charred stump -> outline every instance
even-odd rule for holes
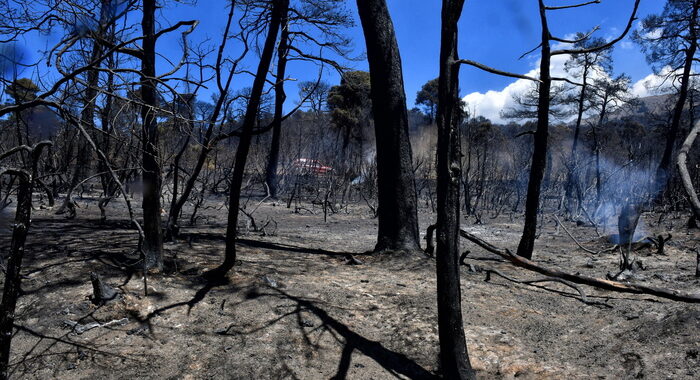
[[[100,275],[94,272],[90,272],[90,277],[93,289],[93,293],[92,302],[96,304],[103,304],[109,301],[113,300],[117,297],[118,293],[115,289],[105,283]]]
[[[624,205],[618,218],[619,245],[621,254],[620,271],[631,270],[633,269],[634,260],[631,256],[632,249],[632,245],[634,238],[634,234],[637,227],[641,211],[640,205],[631,201]]]

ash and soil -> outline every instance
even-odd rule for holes
[[[18,305],[11,361],[13,378],[114,379],[154,378],[309,379],[347,378],[352,379],[428,378],[439,372],[434,261],[421,254],[376,256],[361,254],[373,248],[377,223],[366,206],[355,205],[329,216],[326,223],[319,208],[294,213],[284,202],[264,201],[254,214],[259,227],[269,222],[264,232],[247,231],[243,214],[238,254],[240,262],[226,285],[210,287],[199,277],[203,271],[217,266],[223,255],[226,207],[223,198],[211,198],[197,226],[183,226],[181,241],[166,244],[166,267],[163,273],[148,276],[148,296],[144,296],[144,282],[139,270],[126,264],[135,262],[136,233],[130,228],[122,201],[113,201],[108,208],[109,221],[100,222],[95,200],[81,199],[77,218],[69,221],[50,210],[36,209],[27,246],[22,286],[24,293]],[[700,374],[700,306],[651,297],[601,291],[583,286],[592,305],[583,303],[575,291],[555,282],[532,286],[513,283],[496,276],[486,283],[484,274],[462,267],[463,316],[471,360],[480,378],[609,378],[692,379]],[[686,214],[669,215],[659,224],[657,215],[643,215],[648,234],[673,233],[663,257],[650,248],[635,253],[647,269],[636,273],[637,281],[690,292],[700,292],[700,281],[694,277],[695,249],[700,233],[685,229]],[[535,255],[536,262],[572,272],[602,277],[618,268],[618,253],[589,254],[579,249],[550,216],[544,215]],[[496,245],[515,249],[521,232],[520,220],[504,215],[476,226],[472,218],[463,220],[463,228]],[[477,267],[497,269],[521,280],[540,276],[512,266],[465,241],[462,249],[471,251],[466,262]],[[101,307],[91,304],[90,272],[97,272],[122,295]],[[589,249],[596,251],[612,246],[605,238],[599,238],[593,228],[564,222],[570,232]],[[422,235],[435,216],[428,209],[420,210]],[[348,254],[353,254],[363,265],[348,265]],[[3,234],[1,243],[7,253],[10,234]],[[79,333],[75,323],[92,328]],[[249,208],[259,201],[251,199]]]

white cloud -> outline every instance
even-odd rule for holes
[[[632,85],[631,93],[635,96],[640,97],[644,97],[666,93],[673,91],[673,84],[675,75],[668,76],[671,72],[671,68],[667,66],[662,69],[657,75],[653,73],[638,81]],[[680,70],[676,73],[680,75]]]
[[[630,50],[634,49],[634,43],[631,41],[627,39],[620,41],[620,47],[624,50]]]
[[[496,123],[504,124],[510,121],[501,117],[501,112],[516,105],[513,96],[524,93],[529,90],[532,82],[528,80],[518,79],[511,83],[501,90],[490,90],[484,93],[478,92],[473,92],[463,97],[471,116],[483,116]],[[637,97],[644,97],[673,92],[673,76],[669,76],[670,68],[666,67],[657,74],[651,74],[631,85],[631,94]],[[576,77],[566,72],[563,66],[569,56],[559,55],[553,57],[550,68],[552,77],[564,77],[576,81]],[[539,74],[539,69],[533,69],[524,75],[537,78]],[[604,75],[597,71],[592,77]]]
[[[656,40],[662,37],[664,29],[660,28],[656,28],[643,34],[642,37],[647,40]]]
[[[467,105],[468,111],[474,116],[482,116],[487,118],[496,123],[506,123],[509,121],[501,117],[501,112],[516,105],[512,96],[522,94],[529,90],[533,82],[525,79],[518,79],[499,91],[495,90],[490,90],[485,93],[475,92],[466,95],[463,99]],[[569,79],[575,80],[576,78],[565,71],[564,66],[568,58],[568,55],[557,55],[552,57],[550,68],[550,74],[554,77],[565,77]],[[535,78],[539,77],[539,59],[536,63],[538,68],[530,70],[526,75]],[[552,49],[559,49],[566,46],[562,44],[558,44]]]

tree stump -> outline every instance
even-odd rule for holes
[[[118,293],[115,289],[105,283],[101,277],[101,276],[94,272],[90,272],[90,276],[93,288],[93,296],[92,301],[96,304],[102,304],[114,299],[115,299]]]

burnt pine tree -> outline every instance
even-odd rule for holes
[[[681,70],[677,100],[673,110],[671,121],[667,132],[663,154],[658,166],[655,179],[655,196],[657,201],[663,193],[671,176],[672,164],[672,157],[680,127],[684,106],[687,100],[692,67],[700,58],[695,57],[698,51],[700,0],[668,0],[661,15],[652,15],[645,18],[642,22],[642,29],[633,32],[633,39],[641,45],[649,63],[655,64],[655,70],[667,66],[672,68],[672,72],[667,75],[675,76],[675,70]]]
[[[216,85],[218,90],[217,99],[211,112],[208,117],[207,124],[202,141],[200,150],[194,165],[190,170],[189,178],[184,183],[180,194],[174,189],[173,196],[166,226],[165,239],[172,240],[178,237],[179,231],[179,217],[193,190],[209,154],[214,148],[219,139],[213,135],[219,121],[220,114],[225,113],[226,105],[231,84],[239,63],[246,55],[248,49],[244,49],[243,53],[231,62],[231,66],[226,74],[223,70],[224,54],[227,43],[231,37],[231,28],[236,4],[231,3],[226,24],[217,52],[217,56],[214,66]],[[247,31],[242,31],[236,37],[244,40],[243,46],[247,46]]]
[[[576,217],[581,209],[581,190],[578,182],[579,172],[577,156],[583,115],[590,106],[590,82],[595,73],[608,73],[612,71],[612,48],[604,50],[589,52],[581,54],[573,54],[565,64],[566,71],[575,76],[579,80],[578,93],[567,100],[575,105],[576,117],[571,153],[567,170],[567,178],[565,188],[566,210],[570,217]],[[605,40],[601,38],[586,38],[585,34],[579,33],[576,35],[577,41],[573,47],[585,49],[605,44]],[[575,195],[577,203],[574,207]]]
[[[161,269],[163,262],[162,254],[163,246],[163,235],[161,227],[161,205],[160,194],[162,181],[159,160],[159,152],[158,148],[159,134],[156,113],[157,104],[155,46],[157,38],[155,34],[155,22],[156,0],[143,0],[142,33],[143,31],[141,79],[141,100],[143,104],[141,108],[142,125],[142,167],[143,197],[142,201],[144,237],[143,248],[145,259],[145,268]]]
[[[569,40],[551,35],[548,25],[547,12],[565,10],[598,3],[592,2],[571,5],[555,6],[546,6],[543,0],[539,0],[538,4],[541,26],[541,37],[540,48],[541,56],[539,78],[535,78],[517,74],[501,71],[470,60],[460,60],[460,63],[468,64],[495,74],[530,80],[538,83],[537,125],[534,134],[534,146],[531,163],[526,200],[523,233],[517,249],[517,254],[531,260],[534,247],[537,229],[537,216],[539,211],[541,188],[547,163],[549,126],[549,118],[550,114],[552,81],[557,80],[564,80],[561,78],[553,78],[550,73],[551,58],[556,55],[577,55],[601,51],[609,48],[619,41],[630,31],[641,0],[635,0],[632,13],[624,30],[620,35],[604,44],[590,47],[568,49],[552,50],[550,45],[551,41],[574,44],[591,37],[591,33],[584,35],[584,39]]]
[[[461,112],[457,100],[459,88],[458,39],[458,23],[464,4],[464,0],[442,0],[442,18],[440,60],[439,64],[440,70],[438,89],[438,103],[436,119],[438,131],[437,152],[437,234],[436,268],[437,276],[438,322],[440,349],[440,360],[443,377],[447,379],[476,379],[469,360],[462,320],[459,257],[460,198],[461,158],[459,125]]]
[[[400,54],[391,18],[385,0],[358,0],[357,4],[366,44],[370,73],[372,108],[375,128],[377,159],[378,205],[378,236],[375,251],[415,251],[420,249],[417,213],[417,200],[412,163],[412,152],[409,139],[407,111]]]
[[[94,117],[95,111],[95,103],[98,93],[98,83],[100,71],[96,69],[87,70],[85,85],[82,98],[83,108],[80,114],[80,118],[81,122],[87,129],[92,131],[95,127]],[[79,139],[75,166],[71,176],[70,188],[77,186],[80,181],[84,179],[90,166],[89,153],[90,151],[88,145],[83,139]],[[99,26],[92,32],[96,40],[106,33],[109,25],[112,21],[109,16],[109,9],[112,5],[110,0],[100,0],[100,4]],[[88,62],[96,62],[103,53],[104,46],[97,41],[93,41],[90,56]],[[73,210],[72,197],[66,197],[62,205],[57,212],[58,215],[62,213],[68,208]],[[70,211],[74,216],[74,210]]]
[[[532,258],[537,225],[537,215],[539,210],[541,186],[547,161],[547,152],[550,100],[550,91],[552,82],[550,73],[551,53],[550,42],[551,36],[549,31],[546,10],[543,1],[539,0],[539,9],[541,25],[541,53],[537,116],[537,125],[534,135],[534,146],[525,206],[525,218],[523,234],[519,243],[517,252],[521,257]]]
[[[273,114],[271,144],[266,166],[266,182],[269,187],[270,196],[276,197],[278,192],[278,185],[277,171],[279,163],[282,122],[286,117],[283,113],[283,106],[286,99],[285,88],[285,74],[288,61],[308,61],[331,66],[337,69],[342,69],[335,61],[323,57],[322,51],[329,50],[339,57],[345,57],[349,51],[350,40],[341,34],[346,28],[354,25],[351,17],[342,5],[345,0],[328,0],[321,2],[314,0],[302,0],[295,3],[295,8],[290,8],[287,15],[282,18],[275,81],[275,104]],[[318,90],[318,84],[310,83],[309,89]],[[308,98],[310,94],[306,93],[304,98]],[[317,50],[316,54],[309,53]]]
[[[603,185],[601,163],[601,139],[599,135],[603,130],[603,126],[610,108],[614,106],[632,101],[632,98],[628,96],[630,85],[630,78],[623,74],[613,78],[600,78],[593,81],[591,88],[592,104],[592,108],[598,111],[597,122],[591,126],[592,148],[592,152],[595,159],[595,166],[594,173],[596,192],[596,200],[594,209],[597,210],[602,200],[602,187]]]
[[[31,147],[24,145],[9,150],[0,155],[0,161],[12,154],[19,152],[28,153],[30,170],[0,168],[0,176],[7,174],[17,176],[19,183],[16,212],[13,227],[9,254],[6,265],[2,301],[0,305],[0,379],[7,379],[9,374],[9,360],[13,335],[16,305],[20,292],[22,264],[26,239],[31,223],[32,197],[34,182],[37,178],[37,170],[39,158],[43,149],[51,145],[50,141],[42,141]]]
[[[272,198],[277,198],[277,173],[279,158],[283,109],[284,103],[286,99],[286,95],[284,87],[285,83],[285,76],[289,50],[288,46],[289,42],[288,14],[282,15],[280,28],[281,30],[278,48],[278,55],[275,86],[275,98],[274,113],[272,123],[272,132],[271,145],[266,168],[266,182],[268,186],[269,194]]]
[[[230,186],[225,255],[224,262],[214,270],[207,272],[206,277],[213,281],[221,281],[236,263],[236,248],[237,226],[240,203],[240,197],[246,163],[257,119],[259,107],[267,75],[274,53],[275,45],[282,21],[289,9],[289,0],[272,0],[268,31],[263,47],[242,123],[239,141],[235,156],[235,161]]]

